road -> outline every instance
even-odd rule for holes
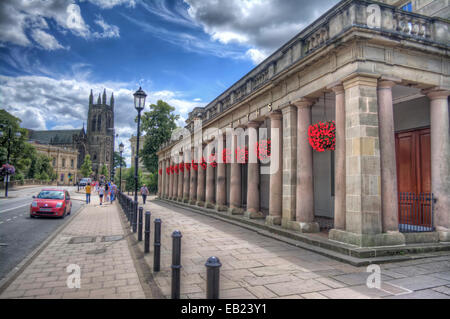
[[[43,217],[30,219],[29,214],[29,207],[32,201],[32,196],[37,195],[44,186],[38,186],[9,192],[9,199],[0,199],[0,281],[28,255],[56,230],[61,225],[66,223],[78,213],[84,202],[72,198],[72,214],[63,219],[57,218],[45,218]],[[70,195],[75,191],[75,187],[63,187],[69,190]]]

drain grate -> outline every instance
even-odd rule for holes
[[[92,250],[86,252],[86,254],[92,254],[96,255],[97,254],[101,254],[106,252],[106,248],[100,248]]]
[[[118,241],[123,239],[123,236],[121,235],[112,235],[110,236],[103,236],[101,241],[104,242],[109,242]]]
[[[96,241],[96,237],[72,237],[69,241],[68,243],[71,244],[78,244],[87,243],[91,243]]]

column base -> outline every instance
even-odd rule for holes
[[[204,207],[208,209],[215,209],[215,205],[213,203],[209,202],[205,202]]]
[[[318,223],[316,222],[304,222],[292,221],[288,221],[286,226],[289,229],[297,231],[304,233],[315,233],[320,231],[320,227]]]
[[[265,217],[265,216],[262,212],[258,211],[258,212],[245,211],[244,213],[244,217],[250,219],[264,219]]]
[[[204,201],[196,201],[195,205],[196,205],[200,207],[204,207],[205,203]]]
[[[244,214],[244,210],[241,208],[234,207],[230,207],[228,210],[228,213],[232,215],[242,215]]]
[[[281,216],[272,216],[270,215],[266,217],[265,224],[271,226],[277,225],[281,225]]]
[[[189,199],[188,203],[191,205],[196,205],[196,199]]]
[[[189,203],[189,198],[185,197],[186,198],[183,198],[182,202],[185,203]]]
[[[405,236],[401,233],[397,231],[384,233],[374,234],[359,234],[341,230],[331,229],[329,233],[329,239],[348,244],[355,245],[361,247],[391,246],[405,245]]]
[[[215,204],[215,209],[218,211],[227,211],[228,209],[228,207],[224,205],[218,205],[220,204],[216,205]]]
[[[442,242],[450,242],[450,229],[441,226],[437,226],[436,229],[439,235],[439,241]]]

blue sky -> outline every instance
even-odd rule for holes
[[[97,94],[106,89],[109,96],[113,92],[116,99],[116,130],[127,147],[125,155],[129,155],[128,139],[135,130],[132,94],[140,85],[148,94],[148,102],[152,103],[161,98],[174,106],[181,117],[180,126],[192,107],[205,105],[225,90],[308,24],[339,1],[335,0],[304,1],[300,0],[147,0],[1,0],[0,5],[0,106],[22,119],[23,126],[33,129],[63,129],[80,128],[87,117],[88,97],[91,88]]]

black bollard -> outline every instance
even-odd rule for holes
[[[181,259],[181,241],[182,235],[180,231],[177,230],[172,233],[173,242],[172,249],[172,266],[171,264],[172,272],[171,295],[171,299],[180,299],[180,281]]]
[[[132,229],[135,234],[137,231],[137,221],[138,205],[137,201],[134,201],[133,209],[132,224]]]
[[[218,257],[212,256],[213,257],[209,257],[205,265],[207,269],[207,284],[206,299],[219,299],[220,274],[220,267],[222,266]]]
[[[143,228],[142,230],[143,224],[143,207],[139,207],[138,224],[138,241],[142,241],[142,234]]]
[[[146,211],[145,216],[145,231],[144,242],[144,253],[149,253],[150,249],[150,225],[151,215],[150,211]]]
[[[154,272],[159,272],[160,270],[160,258],[161,238],[161,221],[158,217],[154,222],[155,226],[154,233],[155,231],[154,240],[154,264],[153,268]]]

